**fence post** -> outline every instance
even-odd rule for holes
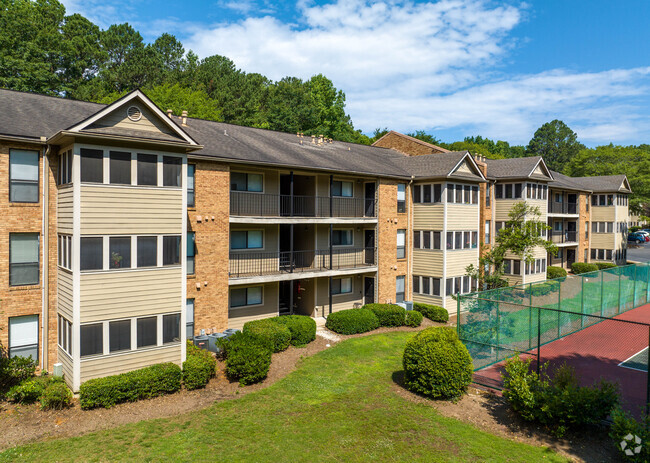
[[[497,299],[496,310],[496,356],[495,360],[498,361],[499,359],[499,329],[499,324],[500,320],[499,313],[499,299]]]
[[[461,337],[460,326],[460,313],[461,301],[461,297],[459,296],[457,300],[457,334],[460,340]]]
[[[635,264],[634,269],[633,289],[633,301],[632,308],[636,308],[637,307],[636,302],[636,285],[637,271],[637,267]]]
[[[604,270],[601,270],[601,286],[600,290],[601,302],[601,306],[600,315],[602,318],[604,311],[604,306],[603,308],[604,302]]]
[[[558,287],[558,310],[557,315],[558,313],[557,320],[557,338],[559,339],[561,335],[561,315],[562,313],[560,312],[561,308],[561,282],[558,281],[559,286]]]
[[[531,349],[532,345],[532,283],[530,283],[529,286],[529,337],[528,335],[529,341],[529,350]]]
[[[581,322],[581,328],[584,328],[584,278],[581,274]]]
[[[541,347],[541,308],[538,307],[538,323],[537,344],[537,369],[536,367],[538,377],[539,377],[541,364],[541,353],[540,355]]]
[[[617,314],[620,314],[621,312],[621,273],[619,269],[618,272],[619,279],[618,290],[618,301]]]

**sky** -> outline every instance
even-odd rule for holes
[[[377,128],[388,128],[406,133],[421,129],[446,142],[461,140],[466,136],[476,135],[526,145],[538,127],[556,118],[565,121],[586,145],[650,143],[650,0],[553,0],[513,1],[465,0],[368,2],[360,0],[307,1],[227,0],[63,0],[68,13],[80,13],[104,28],[114,23],[129,22],[150,42],[165,31],[174,35],[202,58],[216,54],[227,56],[243,71],[260,73],[276,81],[287,75],[307,79],[321,72],[346,94],[346,108],[356,128],[369,135]]]

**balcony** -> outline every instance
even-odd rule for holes
[[[376,201],[372,199],[364,199],[352,197],[330,197],[314,196],[280,195],[234,191],[230,191],[230,216],[266,217],[327,218],[376,218]]]
[[[571,214],[578,215],[578,207],[577,203],[548,201],[548,214]]]
[[[331,259],[329,249],[276,252],[261,252],[231,253],[229,264],[229,278],[238,278],[311,272],[322,272],[334,270],[342,270],[372,267],[376,266],[375,247],[355,248],[335,249],[331,250]]]
[[[551,234],[551,241],[555,244],[561,244],[578,245],[578,231],[553,231]]]

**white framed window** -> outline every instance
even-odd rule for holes
[[[156,267],[158,264],[158,236],[137,236],[137,268],[152,267]]]
[[[406,276],[402,275],[396,277],[396,302],[399,303],[404,302],[405,298],[405,277]]]
[[[405,258],[405,244],[406,230],[404,229],[399,229],[401,230],[397,230],[397,253],[396,258],[401,259]]]
[[[187,242],[186,271],[187,275],[195,275],[195,257],[196,253],[195,236],[195,232],[187,232]]]
[[[163,344],[175,343],[181,341],[181,328],[180,324],[181,318],[181,313],[175,313],[173,314],[167,314],[162,316],[162,332]]]
[[[73,155],[71,150],[68,150],[60,155],[59,159],[59,163],[57,175],[57,185],[63,185],[68,184],[72,182],[72,169]]]
[[[109,239],[109,269],[131,268],[131,243],[132,241],[130,236],[111,236]]]
[[[132,349],[131,338],[132,340],[131,333],[132,323],[131,319],[127,319],[123,320],[109,321],[109,352],[112,353]]]
[[[92,323],[90,324],[85,324],[80,326],[80,356],[83,357],[103,354],[103,323]]]
[[[158,325],[157,316],[152,316],[148,317],[136,318],[136,344],[138,349],[149,347],[156,346],[158,341]]]
[[[80,237],[80,270],[103,270],[103,237]]]
[[[9,156],[9,198],[10,202],[35,203],[39,203],[39,155],[38,151],[19,150],[11,149]]]
[[[194,337],[194,315],[195,299],[191,298],[186,300],[186,338],[191,341]]]
[[[163,156],[162,162],[163,174],[163,186],[170,187],[181,187],[182,158],[175,156]]]
[[[17,357],[31,357],[34,361],[38,361],[39,343],[39,319],[38,315],[28,315],[28,316],[9,317],[9,349],[8,354],[10,358]]]
[[[250,306],[261,305],[263,302],[263,286],[252,286],[254,287],[240,288],[234,288],[230,290],[230,307],[233,308]]]
[[[171,236],[163,236],[163,266],[169,266],[180,265],[181,261],[181,235],[173,235]]]
[[[137,184],[141,186],[158,186],[158,156],[154,154],[147,154],[137,153]]]
[[[72,270],[72,235],[67,235],[59,234],[57,243],[58,247],[58,267],[64,268],[68,270]]]
[[[60,348],[70,355],[72,355],[72,325],[67,319],[60,315],[58,315],[58,344]]]
[[[9,286],[35,285],[39,283],[39,245],[40,235],[37,233],[9,233]]]
[[[332,294],[334,295],[347,294],[352,293],[352,278],[348,277],[344,278],[338,278],[332,279]]]
[[[397,186],[397,212],[402,213],[406,212],[406,183],[399,183]]]
[[[188,164],[187,169],[187,207],[195,207],[195,172],[196,166],[193,164]]]
[[[131,185],[132,181],[132,157],[130,152],[114,151],[109,151],[109,184],[126,185]]]
[[[353,197],[353,182],[349,181],[332,181],[332,196],[337,197]]]
[[[235,230],[231,232],[231,249],[235,250],[252,249],[263,249],[263,230]]]
[[[104,183],[103,168],[103,150],[99,149],[80,148],[80,180],[84,183]]]

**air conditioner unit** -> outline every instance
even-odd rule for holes
[[[413,310],[413,302],[411,301],[403,301],[405,302],[397,303],[395,304],[409,311]]]

